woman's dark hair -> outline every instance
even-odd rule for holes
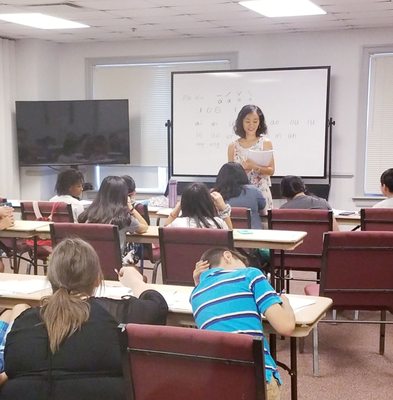
[[[241,193],[244,185],[249,184],[249,180],[245,171],[241,164],[234,162],[228,162],[221,167],[216,178],[215,191],[219,192],[222,196],[224,200],[227,200],[234,197],[238,197]]]
[[[393,192],[393,168],[392,168],[385,170],[382,174],[380,178],[381,185],[385,185],[388,188],[389,192]]]
[[[254,105],[245,105],[240,111],[235,122],[234,130],[235,134],[243,138],[246,136],[243,126],[243,121],[247,115],[254,112],[258,115],[259,119],[259,125],[256,132],[257,137],[267,133],[267,128],[264,115],[259,107]]]
[[[96,197],[88,209],[83,212],[78,218],[78,222],[101,223],[105,223],[117,225],[121,229],[131,224],[131,217],[127,204],[128,198],[128,189],[124,179],[118,176],[109,176],[103,179]]]
[[[83,186],[84,180],[83,174],[79,171],[71,168],[66,170],[62,171],[58,174],[57,180],[55,188],[57,195],[61,196],[64,195],[70,195],[69,191],[70,187],[76,184],[81,183]]]
[[[300,177],[288,175],[288,176],[283,177],[281,181],[281,195],[286,198],[292,198],[297,194],[302,192],[307,193],[306,187],[304,183]]]
[[[190,185],[183,191],[181,199],[181,205],[182,217],[187,217],[195,219],[197,226],[204,228],[204,227],[208,228],[211,226],[208,221],[213,221],[217,228],[222,228],[214,218],[218,214],[208,188],[204,183],[194,183]]]
[[[134,180],[131,176],[127,175],[120,176],[125,182],[127,186],[128,190],[128,194],[134,193],[136,189],[136,185]]]

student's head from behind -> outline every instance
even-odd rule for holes
[[[120,176],[125,182],[127,186],[128,190],[128,195],[131,196],[135,195],[136,187],[135,181],[134,180],[131,176],[127,175]]]
[[[381,187],[382,192],[384,195],[393,194],[393,167],[389,169],[385,170],[380,177]]]
[[[67,238],[62,241],[54,248],[50,258],[47,277],[52,287],[54,292],[61,288],[65,290],[70,294],[86,296],[92,295],[101,282],[103,277],[98,256],[96,252],[90,244],[78,238]]]
[[[283,177],[281,181],[281,194],[283,197],[291,199],[295,196],[300,193],[304,193],[306,192],[306,188],[304,183],[300,177],[296,176],[289,175],[284,177]]]
[[[116,176],[106,176],[102,181],[98,192],[95,200],[103,205],[111,206],[118,205],[126,207],[128,199],[128,189],[127,185],[125,181],[122,177]]]
[[[85,322],[89,319],[90,311],[90,305],[88,301],[89,296],[93,295],[95,290],[100,284],[103,278],[98,257],[91,245],[78,238],[73,239],[69,238],[62,241],[54,248],[50,258],[48,272],[48,279],[51,284],[54,294],[42,299],[41,315],[46,328],[48,332],[49,344],[52,353],[56,352],[65,340],[79,330]]]
[[[209,268],[221,267],[225,269],[234,269],[245,268],[248,264],[247,259],[236,251],[226,248],[211,248],[203,253],[199,260],[206,261],[210,264]]]
[[[83,191],[84,178],[82,173],[78,170],[71,168],[66,170],[62,171],[58,174],[57,180],[55,188],[57,195],[61,196],[64,195],[70,195],[74,197],[79,198]]]
[[[213,218],[216,214],[216,210],[212,199],[209,190],[205,184],[197,182],[191,184],[183,191],[181,199],[181,206],[182,216],[185,217],[199,218],[204,217]]]
[[[244,185],[249,184],[249,180],[245,171],[241,164],[234,162],[228,162],[223,165],[220,169],[217,176],[216,181],[215,190],[221,193],[225,201],[229,199],[229,198],[236,197],[240,195]]]
[[[257,137],[267,133],[267,128],[264,115],[259,107],[255,105],[245,105],[240,111],[236,119],[234,128],[235,134],[243,138],[246,137],[246,132],[250,129],[254,131]]]

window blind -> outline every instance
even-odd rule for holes
[[[380,175],[385,170],[393,167],[393,160],[392,156],[393,152],[393,53],[370,54],[369,66],[368,104],[367,111],[366,146],[364,192],[369,195],[380,194]]]
[[[94,65],[92,78],[93,98],[98,99],[106,99],[125,98],[129,100],[131,161],[131,165],[146,166],[167,166],[167,129],[164,123],[171,118],[171,71],[219,70],[230,69],[230,60],[218,58],[211,60],[176,60],[165,62],[132,62],[102,63]]]

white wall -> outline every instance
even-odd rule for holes
[[[26,100],[34,98],[83,99],[87,94],[87,83],[86,58],[119,57],[149,58],[153,57],[164,58],[171,56],[234,52],[238,54],[238,68],[294,67],[299,66],[332,65],[331,85],[330,114],[336,121],[333,133],[333,145],[332,164],[333,178],[329,201],[335,208],[350,209],[355,207],[352,197],[363,194],[355,191],[355,179],[357,164],[357,146],[363,135],[359,130],[363,116],[359,112],[359,90],[361,81],[362,53],[363,46],[373,46],[390,44],[389,38],[393,36],[393,29],[377,29],[349,31],[312,33],[301,33],[208,39],[190,39],[166,41],[140,41],[52,45],[42,42],[24,40],[17,42],[17,61],[26,63],[17,70],[18,89],[17,98]],[[22,181],[22,197],[29,198],[29,191],[38,181],[30,178]],[[302,154],[294,154],[295,158]],[[30,75],[26,70],[31,69]],[[38,71],[45,70],[45,74]],[[32,79],[31,83],[26,75]]]

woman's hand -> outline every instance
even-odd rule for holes
[[[222,196],[219,192],[214,191],[210,193],[210,194],[213,200],[215,206],[218,211],[223,211],[226,207],[227,206]]]
[[[210,267],[210,265],[208,261],[201,260],[196,263],[195,268],[193,272],[193,279],[196,286],[199,284],[200,280],[200,275]]]

